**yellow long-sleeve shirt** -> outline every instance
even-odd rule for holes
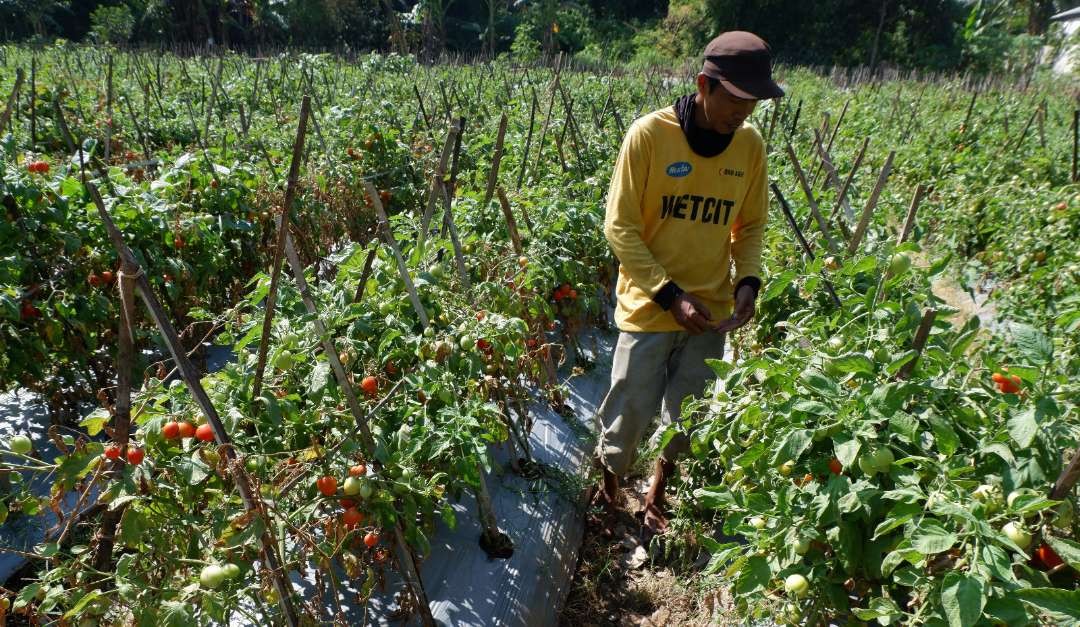
[[[715,157],[702,157],[691,150],[673,107],[664,108],[636,120],[626,134],[612,176],[606,205],[605,236],[620,262],[615,320],[620,331],[682,331],[672,315],[651,299],[668,281],[674,281],[681,289],[700,298],[717,321],[731,314],[734,286],[745,277],[760,277],[762,240],[767,219],[767,177],[764,144],[758,131],[748,122],[738,129],[727,148]]]

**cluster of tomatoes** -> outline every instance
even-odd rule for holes
[[[561,286],[554,290],[553,295],[554,302],[560,302],[564,300],[576,300],[578,296],[577,291],[571,287],[569,283],[563,283]]]
[[[41,317],[41,311],[31,301],[27,300],[22,303],[20,310],[20,313],[22,320],[27,321],[37,319]]]
[[[326,474],[316,480],[316,490],[325,497],[332,498],[340,497],[339,503],[343,509],[340,520],[346,529],[352,530],[360,526],[365,521],[365,514],[357,507],[360,502],[371,497],[374,491],[370,483],[364,480],[367,473],[366,464],[360,463],[350,467],[348,475],[340,487],[336,478]],[[363,543],[369,549],[373,548],[380,543],[380,535],[377,530],[370,530],[363,536]]]
[[[198,426],[186,421],[171,421],[162,426],[162,434],[165,439],[171,441],[179,439],[185,439],[193,437],[200,441],[207,442],[212,442],[215,438],[212,427],[207,423]]]
[[[992,376],[992,381],[998,388],[999,392],[1006,394],[1016,394],[1020,392],[1021,388],[1021,380],[1019,376],[1015,375],[1010,375],[1000,372],[995,372]]]
[[[50,171],[50,166],[48,162],[41,160],[37,160],[30,162],[27,166],[27,170],[31,173],[42,174],[46,174]]]
[[[113,271],[105,270],[99,274],[92,272],[87,279],[89,286],[96,288],[107,287],[113,282]]]
[[[143,461],[145,457],[145,451],[137,447],[128,447],[126,454],[127,462],[132,465],[140,465]],[[107,459],[111,461],[119,460],[125,454],[119,445],[113,444],[105,448],[103,455]]]

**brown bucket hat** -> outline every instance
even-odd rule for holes
[[[702,73],[710,77],[718,79],[727,90],[741,98],[760,100],[781,97],[785,93],[773,80],[771,74],[771,52],[767,43],[758,36],[746,31],[729,31],[717,36],[705,47]]]

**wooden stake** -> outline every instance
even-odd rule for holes
[[[1078,152],[1080,152],[1080,109],[1074,110],[1072,127],[1073,131],[1073,145],[1072,168],[1072,175],[1071,179],[1073,183],[1080,181],[1080,171],[1078,171]]]
[[[7,126],[13,112],[16,100],[24,78],[24,71],[19,67],[16,71],[16,77],[15,84],[9,96],[3,113],[0,117],[0,133]]]
[[[830,252],[835,253],[839,250],[838,245],[829,232],[829,230],[824,218],[821,214],[811,188],[807,181],[796,154],[789,141],[786,148],[796,174],[804,193],[807,198],[810,210],[821,232],[825,239]]]
[[[896,377],[899,380],[905,380],[909,378],[913,372],[928,338],[937,314],[937,309],[930,308],[925,311],[918,327],[912,344],[912,348],[916,353],[914,357],[902,366]]]
[[[846,201],[846,196],[854,177],[861,164],[871,138],[866,137],[861,147],[854,163],[838,194],[838,198],[830,215],[830,220],[835,220],[838,213],[842,206],[845,209],[848,220],[855,220],[854,212]]]
[[[380,230],[392,252],[396,260],[400,274],[402,278],[411,302],[419,318],[422,327],[426,328],[429,324],[426,312],[419,298],[418,294],[409,274],[407,265],[397,243],[378,194],[371,182],[365,179],[363,183],[365,190],[372,200],[379,223]]]
[[[897,245],[902,244],[910,234],[915,222],[916,215],[919,205],[928,189],[923,184],[919,184],[916,188],[914,195],[910,204],[908,210],[904,223],[898,237]]]
[[[457,136],[461,131],[456,124],[452,124],[449,129],[440,160],[433,177],[427,204],[422,218],[421,227],[417,241],[417,247],[422,257],[425,242],[436,202],[440,201],[442,194],[441,189],[444,184],[445,171]]]
[[[770,187],[780,203],[781,208],[790,227],[796,236],[798,242],[806,255],[811,262],[815,259],[812,248],[803,235],[785,198],[775,183],[770,183]],[[831,299],[838,309],[842,309],[842,304],[831,283],[822,270],[822,276],[823,284]]]
[[[482,210],[486,209],[492,197],[498,178],[501,162],[508,119],[507,114],[504,112],[501,117],[497,137],[494,153],[483,200],[480,206]]]
[[[879,198],[891,171],[892,163],[895,156],[895,151],[890,151],[888,156],[879,176],[876,184],[864,208],[854,234],[849,243],[847,253],[849,257],[857,251],[863,237],[869,225],[870,220]]]
[[[261,388],[266,362],[272,323],[275,311],[277,292],[284,256],[284,252],[289,226],[289,213],[294,201],[306,134],[307,119],[310,113],[310,97],[305,95],[302,100],[297,133],[294,143],[293,151],[282,210],[276,218],[277,229],[269,290],[264,303],[264,317],[251,398],[256,400],[261,393]]]

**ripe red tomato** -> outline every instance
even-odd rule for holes
[[[22,319],[27,320],[39,318],[41,314],[40,310],[29,301],[25,301],[22,305],[20,312]]]
[[[188,422],[180,422],[179,425],[179,437],[184,439],[194,437],[196,431],[195,427],[192,423]]]
[[[577,296],[577,292],[575,289],[571,289],[568,293],[569,298],[572,300],[576,299],[578,295]]]
[[[145,453],[143,449],[139,448],[130,448],[127,453],[127,459],[130,464],[135,465],[140,465],[144,459]]]
[[[1051,569],[1060,565],[1064,562],[1057,553],[1049,546],[1045,544],[1041,544],[1035,551],[1035,558],[1044,565],[1047,569]]]
[[[341,498],[339,503],[343,509],[347,510],[351,508],[355,507],[356,503],[354,499],[348,498]]]
[[[106,459],[114,461],[120,459],[122,451],[119,446],[115,445],[110,445],[104,450],[104,455]]]
[[[536,348],[537,344],[537,340],[534,338],[528,338],[526,341],[526,346],[531,349]]]
[[[491,346],[490,342],[485,339],[481,338],[476,341],[477,348],[485,352],[491,350]]]
[[[376,378],[369,374],[362,379],[360,386],[364,393],[371,397],[375,396],[378,391],[378,383]]]
[[[373,548],[379,541],[379,536],[376,532],[372,531],[366,534],[364,538],[364,544],[369,548]]]
[[[325,496],[332,496],[336,494],[338,486],[337,485],[337,480],[331,476],[323,476],[316,481],[316,485],[319,492]]]
[[[388,375],[393,376],[398,373],[398,369],[396,365],[395,365],[393,361],[388,361],[385,366],[385,371]]]
[[[843,471],[843,466],[837,458],[832,458],[829,463],[829,468],[831,472],[835,475],[840,475]]]
[[[27,168],[29,172],[35,173],[39,173],[43,174],[48,173],[50,167],[48,163],[40,160],[36,160],[28,164]]]
[[[379,193],[381,201],[384,207],[390,204],[391,197],[391,192],[388,190],[381,190]]]
[[[174,236],[174,247],[179,250],[184,248],[186,244],[183,238],[179,236]]]
[[[199,441],[210,442],[215,439],[212,427],[208,424],[203,424],[198,427],[195,432],[195,436]]]
[[[354,507],[349,507],[342,515],[341,519],[344,525],[350,528],[355,527],[363,522],[364,517],[362,513]]]
[[[362,477],[366,475],[366,465],[362,463],[352,466],[349,471],[349,475],[353,477]]]
[[[87,281],[90,286],[96,288],[101,287],[102,283],[101,277],[95,273],[91,273],[88,277]]]
[[[179,438],[181,430],[180,423],[172,421],[165,424],[162,429],[162,435],[167,440],[173,440]]]
[[[107,285],[112,283],[113,278],[113,274],[110,270],[106,270],[101,273],[101,278],[103,285]]]

